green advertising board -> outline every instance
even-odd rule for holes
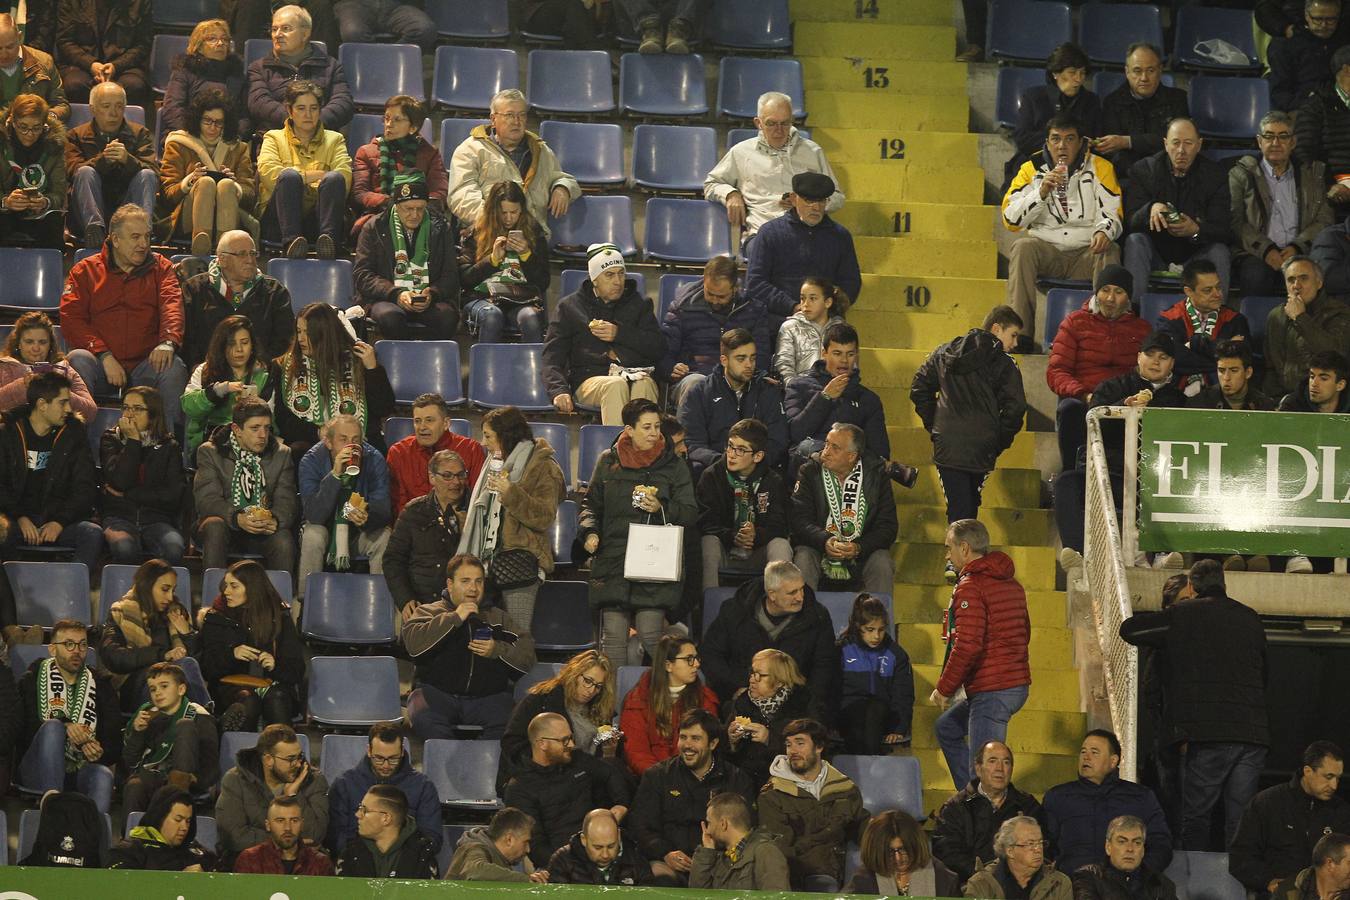
[[[1341,557],[1350,555],[1350,415],[1196,410],[1148,409],[1142,412],[1139,443],[1139,548],[1146,550]]]

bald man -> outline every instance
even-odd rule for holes
[[[69,120],[70,111],[62,81],[53,58],[49,53],[25,43],[13,16],[4,12],[0,17],[0,114],[4,113],[18,94],[33,94],[43,98],[61,121]]]
[[[593,809],[585,816],[580,831],[573,835],[568,843],[555,851],[550,859],[548,867],[550,882],[595,885],[638,885],[650,881],[651,870],[633,845],[625,845],[617,820],[610,809]]]
[[[118,83],[109,81],[94,86],[88,95],[92,116],[90,120],[67,131],[65,164],[71,185],[72,205],[78,234],[82,232],[86,248],[100,249],[107,236],[106,216],[124,203],[133,203],[153,217],[159,188],[158,167],[152,135],[145,127],[126,120],[127,93]]]
[[[184,310],[187,324],[183,357],[190,371],[205,360],[208,345],[215,328],[226,316],[241,315],[250,320],[256,352],[260,359],[271,359],[289,350],[294,333],[295,323],[290,294],[284,285],[259,270],[256,246],[248,231],[234,230],[221,235],[216,246],[216,272],[207,271],[188,279],[184,284]]]

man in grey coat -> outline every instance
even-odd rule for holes
[[[304,822],[301,838],[307,843],[321,843],[326,833],[329,815],[328,782],[322,773],[308,764],[295,731],[287,724],[271,724],[262,731],[255,747],[240,750],[236,755],[236,763],[223,777],[215,809],[221,857],[229,861],[245,849],[270,839],[266,827],[268,806],[278,796],[296,797],[300,804]]]

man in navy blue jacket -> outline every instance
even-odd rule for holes
[[[852,237],[848,230],[831,219],[824,211],[835,190],[834,180],[821,173],[809,172],[794,175],[790,197],[792,208],[784,215],[765,224],[747,246],[748,260],[746,291],[765,300],[773,311],[786,317],[792,313],[798,303],[802,280],[809,275],[823,276],[842,289],[856,302],[861,286],[861,275]]]
[[[735,328],[722,334],[720,341],[720,363],[709,375],[686,393],[679,409],[679,419],[685,427],[690,462],[696,476],[723,456],[730,428],[741,419],[754,418],[763,423],[768,431],[767,459],[770,466],[780,466],[786,457],[788,441],[788,426],[779,387],[757,371],[757,342],[749,331],[743,328]]]
[[[329,828],[326,844],[331,848],[344,848],[356,835],[356,810],[369,789],[376,784],[390,784],[400,789],[406,796],[410,813],[416,821],[418,829],[428,836],[438,852],[443,841],[441,805],[437,790],[429,778],[415,769],[403,747],[403,730],[398,724],[376,723],[369,731],[367,754],[356,766],[336,776],[331,784],[329,792]]]

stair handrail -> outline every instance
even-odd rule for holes
[[[1126,407],[1098,407],[1087,414],[1087,467],[1085,493],[1084,565],[1103,662],[1103,672],[1113,728],[1123,748],[1119,768],[1122,779],[1137,780],[1138,681],[1138,649],[1120,638],[1120,625],[1134,613],[1126,569],[1126,553],[1134,550],[1123,545],[1101,430],[1102,419],[1123,419],[1126,431],[1123,506],[1133,523],[1137,478],[1138,440],[1140,410]],[[1125,530],[1137,547],[1137,530],[1131,526]]]

